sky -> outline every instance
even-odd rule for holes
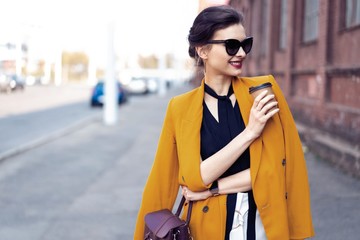
[[[101,61],[106,55],[109,22],[115,26],[114,35],[114,44],[119,56],[128,56],[136,54],[165,54],[170,52],[183,57],[187,55],[187,35],[198,10],[198,0],[192,0],[100,0],[3,0],[1,4],[2,12],[0,16],[0,27],[3,31],[0,35],[0,43],[12,39],[24,39],[33,46],[32,50],[46,56],[53,57],[58,49],[73,51],[84,51],[89,52]]]

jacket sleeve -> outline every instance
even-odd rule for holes
[[[142,202],[138,214],[134,236],[134,240],[142,240],[144,235],[144,218],[147,213],[165,208],[172,210],[175,201],[179,190],[178,175],[178,162],[174,129],[174,127],[171,115],[171,106],[173,101],[171,100],[168,107],[164,121],[162,131],[159,139],[158,146],[153,164],[144,189],[143,191]]]
[[[290,239],[302,239],[310,237],[314,235],[314,232],[312,222],[310,200],[310,191],[306,166],[306,164],[302,148],[302,144],[297,130],[296,125],[287,102],[273,76],[270,75],[270,81],[272,82],[274,91],[279,105],[280,111],[279,111],[281,122],[283,128],[285,140],[285,153],[286,157],[285,161],[286,171],[286,191],[288,218],[289,225]]]

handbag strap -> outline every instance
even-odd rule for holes
[[[176,216],[178,216],[179,217],[184,204],[186,199],[185,198],[184,196],[183,196],[180,202],[176,212]],[[191,201],[189,201],[189,204],[187,216],[186,223],[189,224],[191,218],[191,214],[193,202]]]

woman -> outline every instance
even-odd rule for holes
[[[134,239],[138,240],[143,239],[144,227],[144,217],[146,213],[164,208],[172,209],[180,187],[185,198],[194,202],[190,224],[191,233],[195,240],[249,239],[304,239],[314,235],[311,218],[309,190],[306,167],[300,140],[290,111],[278,85],[272,76],[241,77],[243,61],[252,48],[252,37],[246,37],[242,14],[227,6],[218,6],[205,9],[197,16],[189,33],[189,53],[204,70],[204,78],[200,87],[172,99],[169,103],[153,166],[143,193],[143,200],[138,216]],[[248,88],[265,82],[271,82],[274,94],[269,94],[265,91],[254,99],[248,92]]]

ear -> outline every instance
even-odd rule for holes
[[[208,50],[207,46],[198,46],[200,47],[195,47],[197,53],[200,58],[203,59],[203,60],[208,58]]]

